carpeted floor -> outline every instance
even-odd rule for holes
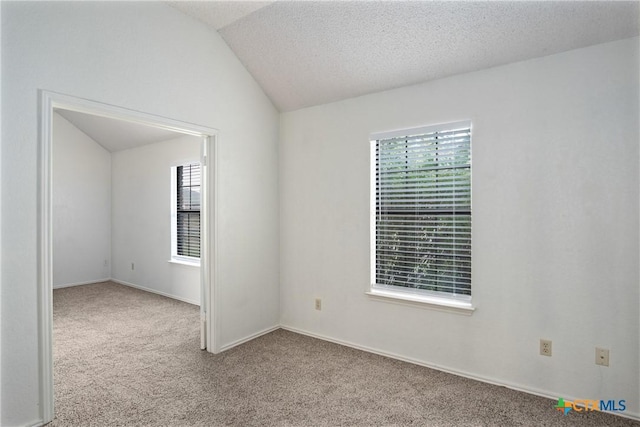
[[[213,355],[199,350],[199,310],[196,306],[108,282],[54,290],[54,358],[56,418],[49,426],[346,426],[571,426],[640,426],[638,422],[603,413],[571,413],[566,416],[554,409],[554,401],[436,371],[281,330],[271,333],[218,355]]]

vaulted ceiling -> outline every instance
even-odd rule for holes
[[[61,109],[56,109],[56,112],[108,151],[115,152],[172,139],[177,138],[184,135],[179,133],[158,128],[151,126],[100,116]]]
[[[240,2],[216,1],[184,2],[169,2],[174,7],[216,29],[280,111],[288,111],[518,61],[524,60],[638,35],[639,3],[610,1],[513,1],[453,2],[425,1],[284,1]]]
[[[168,3],[218,31],[280,111],[288,111],[518,61],[638,35],[640,2],[595,1],[581,2],[575,1],[447,2],[413,1],[186,1]],[[159,129],[85,114],[59,110],[60,114],[111,152],[179,136]]]

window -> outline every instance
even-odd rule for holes
[[[427,302],[454,302],[470,307],[471,291],[471,122],[455,123],[374,135],[371,139],[372,195],[372,282],[371,293]]]
[[[199,162],[179,166],[172,168],[172,259],[176,260],[198,263],[200,256],[200,223],[201,193],[201,170]]]

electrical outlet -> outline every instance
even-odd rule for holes
[[[104,267],[108,267],[108,261],[106,258],[104,261]]]
[[[552,356],[552,341],[550,340],[541,339],[540,342],[540,355],[547,356]]]
[[[323,310],[322,309],[322,302],[321,298],[316,298],[315,301],[315,309],[319,311]]]
[[[134,263],[131,263],[131,270],[135,270],[135,266]]]
[[[600,348],[596,347],[595,357],[595,361],[596,365],[607,366],[609,366],[609,350],[607,349]]]

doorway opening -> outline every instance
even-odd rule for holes
[[[40,91],[39,173],[39,261],[38,266],[39,290],[39,340],[41,409],[45,423],[54,419],[53,347],[53,306],[54,270],[53,255],[54,246],[53,207],[53,124],[63,113],[67,118],[91,117],[103,124],[116,120],[130,130],[138,126],[151,127],[158,134],[165,132],[198,138],[200,147],[195,161],[200,165],[199,172],[201,181],[198,196],[200,204],[200,293],[200,348],[213,353],[217,353],[214,317],[215,272],[216,208],[216,129],[179,121],[84,99],[46,91]],[[112,263],[110,257],[105,266]],[[136,268],[132,262],[131,269]]]

